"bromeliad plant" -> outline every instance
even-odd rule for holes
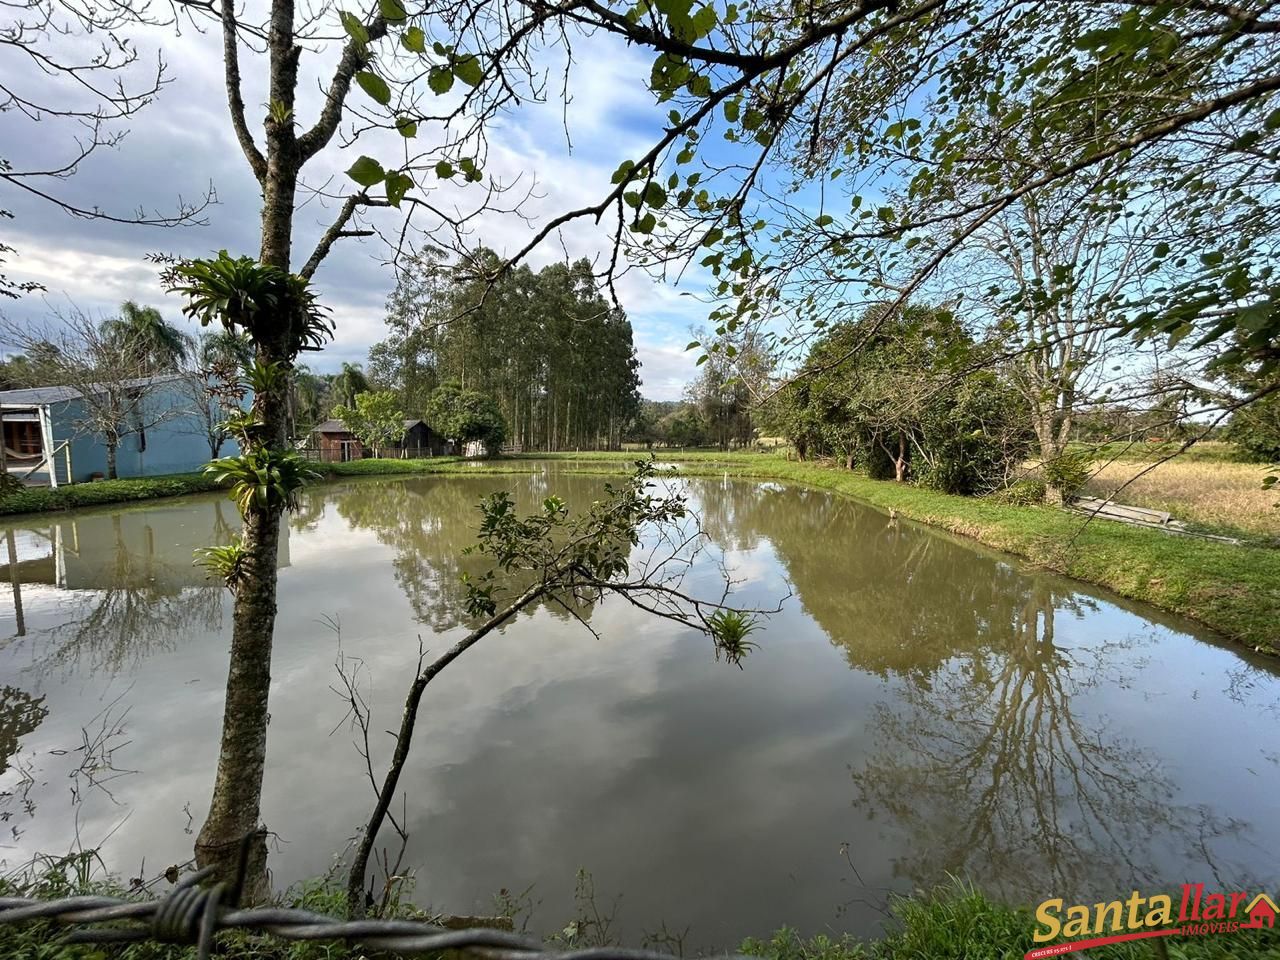
[[[208,464],[205,469],[216,481],[230,486],[230,494],[243,516],[253,505],[265,509],[279,508],[294,511],[298,508],[298,497],[303,487],[321,476],[304,457],[292,450],[279,450],[259,445],[237,456],[221,458]]]
[[[284,331],[284,342],[280,344],[281,351],[292,360],[299,352],[320,350],[332,336],[334,329],[326,308],[319,305],[307,278],[259,262],[247,256],[233,258],[223,249],[216,258],[182,261],[169,267],[163,276],[168,289],[185,297],[188,303],[183,312],[206,326],[216,322],[234,334],[247,334],[255,344],[274,340]],[[288,318],[288,324],[279,323],[282,318]]]
[[[243,366],[239,384],[254,396],[254,407],[232,413],[223,426],[238,442],[241,453],[209,462],[204,471],[230,488],[230,495],[245,518],[251,509],[274,513],[297,510],[301,489],[321,475],[299,454],[284,445],[282,437],[261,417],[260,408],[262,398],[283,396],[288,389],[293,362],[300,351],[318,349],[332,334],[332,325],[305,278],[260,263],[248,257],[231,258],[224,249],[215,259],[178,262],[167,269],[165,279],[169,289],[188,298],[184,312],[206,326],[217,323],[236,336],[247,335],[257,345],[267,341],[266,328],[273,330],[279,359],[266,359],[261,353]],[[196,562],[220,578],[234,591],[243,579],[245,548],[242,534],[229,545],[197,551]]]

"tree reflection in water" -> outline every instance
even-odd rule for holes
[[[477,575],[491,567],[491,561],[464,553],[477,540],[480,498],[491,490],[505,489],[513,492],[517,511],[529,512],[547,491],[546,479],[536,474],[531,477],[499,477],[483,489],[473,484],[452,482],[447,478],[426,478],[356,483],[345,489],[326,491],[327,498],[352,528],[368,529],[383,543],[397,552],[392,562],[395,578],[409,603],[416,621],[436,633],[479,623],[466,617],[463,573]],[[572,612],[559,601],[533,604],[519,615],[524,619],[540,609],[547,609],[560,618],[590,621],[595,603],[568,599]],[[507,575],[501,580],[505,595],[516,595],[533,581]]]
[[[1206,807],[1178,804],[1178,790],[1161,768],[1166,759],[1110,729],[1089,694],[1104,685],[1123,685],[1142,637],[1084,647],[1058,641],[1058,618],[1084,616],[1099,606],[1066,581],[1019,568],[1006,560],[823,493],[747,484],[718,485],[703,497],[706,528],[724,541],[748,545],[767,539],[782,562],[802,605],[854,668],[885,678],[887,697],[874,708],[872,753],[854,764],[855,806],[893,835],[895,876],[919,887],[943,882],[948,875],[981,877],[986,888],[1024,902],[1040,894],[1084,901],[1143,883],[1169,881],[1170,857],[1191,873],[1234,875],[1229,865],[1212,862],[1213,840],[1248,833],[1249,824],[1219,817]]]
[[[132,668],[155,653],[174,649],[180,638],[197,631],[216,631],[221,625],[223,590],[191,563],[194,546],[228,543],[239,525],[227,518],[227,507],[220,500],[188,505],[175,528],[168,526],[163,512],[98,514],[55,523],[38,532],[50,542],[54,557],[50,569],[64,572],[49,585],[59,588],[60,615],[58,625],[32,634],[35,671],[59,669],[114,675]]]
[[[35,730],[45,718],[48,712],[43,695],[37,697],[11,685],[0,686],[0,776],[9,770],[11,760],[19,750],[21,738]]]

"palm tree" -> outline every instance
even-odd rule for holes
[[[201,367],[210,368],[226,367],[232,369],[238,369],[245,366],[252,360],[253,352],[252,344],[247,338],[228,331],[222,331],[203,334],[197,342],[197,358]]]
[[[133,301],[125,301],[121,306],[118,317],[102,321],[101,330],[105,338],[114,348],[136,349],[149,373],[175,372],[193,348],[190,337],[166,322],[156,308],[140,305]]]
[[[296,364],[291,372],[288,402],[290,413],[290,435],[296,438],[305,433],[327,416],[327,408],[325,402],[329,386],[325,378],[317,375],[303,364]]]
[[[335,404],[340,404],[347,407],[354,407],[356,394],[367,392],[370,388],[370,384],[360,364],[344,362],[340,371],[335,378],[332,385],[333,393],[332,399]]]

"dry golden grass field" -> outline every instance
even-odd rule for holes
[[[1244,463],[1205,459],[1199,460],[1180,457],[1158,465],[1138,477],[1151,464],[1135,460],[1096,461],[1094,475],[1082,492],[1095,497],[1113,497],[1119,503],[1167,511],[1177,519],[1215,527],[1225,527],[1262,535],[1280,536],[1280,488],[1262,489],[1262,479],[1273,471],[1264,464]],[[1129,485],[1116,492],[1121,485],[1131,480]]]

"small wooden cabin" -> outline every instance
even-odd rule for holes
[[[363,444],[347,427],[343,421],[331,418],[315,427],[313,433],[320,460],[327,462],[344,462],[372,456],[373,450],[366,450]],[[406,459],[449,455],[453,444],[441,437],[420,419],[404,419],[405,432],[403,437],[383,451],[384,456]]]

